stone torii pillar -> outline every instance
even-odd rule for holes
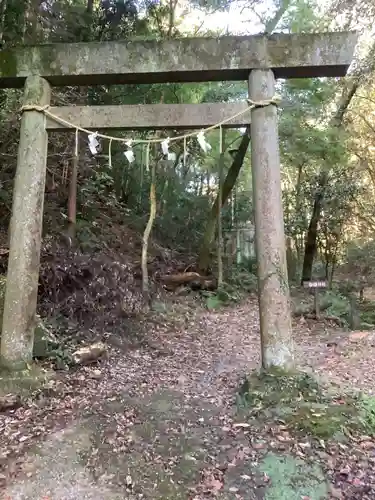
[[[280,171],[280,159],[278,139],[277,109],[274,104],[263,107],[257,107],[252,110],[251,117],[251,155],[253,194],[253,198],[255,213],[255,238],[258,272],[258,297],[259,303],[262,359],[262,364],[265,369],[276,366],[286,369],[294,368],[294,361],[290,301],[286,257]],[[272,70],[259,69],[251,71],[249,79],[249,96],[251,100],[259,102],[273,98],[275,89],[275,79]]]
[[[46,118],[44,114],[37,111],[23,111],[13,198],[12,216],[10,230],[10,247],[2,329],[1,336],[1,365],[13,369],[23,369],[31,362],[33,346],[39,270],[45,183],[48,139],[46,128]],[[50,87],[47,81],[37,76],[31,76],[26,79],[24,94],[24,105],[31,105],[44,106],[50,103]]]

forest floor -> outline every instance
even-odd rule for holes
[[[132,349],[122,343],[121,335],[109,349],[109,358],[99,364],[64,374],[49,383],[38,396],[17,409],[0,414],[0,454],[2,498],[10,500],[114,500],[118,499],[179,500],[214,498],[221,500],[243,499],[292,500],[331,498],[336,499],[375,499],[375,439],[366,435],[349,435],[343,440],[319,438],[291,431],[281,418],[248,419],[246,410],[234,402],[242,378],[259,367],[260,353],[257,302],[252,297],[242,304],[213,311],[204,310],[182,301],[159,312],[148,325],[147,342]],[[294,327],[298,364],[304,370],[314,372],[319,379],[371,394],[374,389],[375,335],[371,332],[343,333],[335,336],[321,324],[300,320]]]

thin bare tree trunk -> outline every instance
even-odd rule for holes
[[[222,226],[222,214],[221,216],[222,208],[222,180],[224,163],[225,145],[225,130],[221,130],[222,135],[221,140],[222,150],[220,153],[219,163],[218,182],[218,196],[217,213],[218,235],[217,251],[218,265],[218,287],[222,286],[223,280],[223,271],[222,248],[223,241]]]
[[[75,151],[73,159],[71,172],[69,185],[68,204],[68,235],[71,239],[72,244],[74,242],[76,233],[76,223],[77,201],[77,183],[78,167],[79,159],[78,138],[76,135],[76,142]]]
[[[7,0],[1,0],[0,5],[0,46],[2,46],[3,41],[3,37],[5,25],[5,16],[7,5]]]
[[[296,213],[299,214],[302,212],[302,200],[301,195],[302,191],[301,187],[303,174],[303,165],[302,163],[298,165],[298,171],[296,187]],[[300,235],[301,237],[302,228],[299,228],[297,233],[295,236],[296,249],[298,265],[299,265],[301,258]]]
[[[153,160],[151,171],[150,201],[150,213],[148,221],[144,232],[142,246],[142,255],[141,259],[142,275],[142,289],[144,293],[148,293],[149,291],[148,266],[147,268],[148,245],[149,239],[154,221],[156,216],[156,191],[155,178],[156,168],[155,164],[156,160]],[[146,154],[149,158],[149,147]]]
[[[175,26],[175,13],[178,1],[176,0],[170,0],[169,3],[169,20],[167,38],[171,38],[173,34],[173,30]]]

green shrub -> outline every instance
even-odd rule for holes
[[[349,316],[350,312],[350,303],[348,298],[342,294],[338,292],[334,291],[326,291],[324,295],[322,296],[321,303],[323,307],[329,304],[327,308],[327,314],[343,319],[347,320]]]
[[[357,405],[359,409],[360,417],[361,422],[367,433],[373,435],[375,434],[375,397],[371,396],[361,395],[358,400]]]
[[[228,279],[228,284],[242,292],[253,293],[257,291],[257,274],[243,269],[239,267],[234,269],[231,275]]]
[[[245,294],[254,292],[256,289],[257,277],[248,272],[244,272],[240,274],[237,274],[227,282],[222,284],[223,285],[214,292],[203,291],[202,294],[206,299],[206,307],[209,309],[217,309],[223,306],[240,302],[243,298]]]
[[[223,283],[215,292],[210,292],[206,291],[202,292],[203,295],[206,299],[206,307],[209,309],[217,309],[223,306],[238,302],[241,298],[241,294],[238,289],[227,283]]]

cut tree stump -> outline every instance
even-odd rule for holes
[[[4,396],[0,396],[0,412],[6,411],[9,410],[13,410],[20,407],[21,405],[21,399],[19,395],[15,395],[9,394]]]
[[[75,363],[79,365],[86,365],[97,361],[107,356],[107,348],[104,343],[98,342],[88,346],[80,348],[73,353],[73,358]]]

